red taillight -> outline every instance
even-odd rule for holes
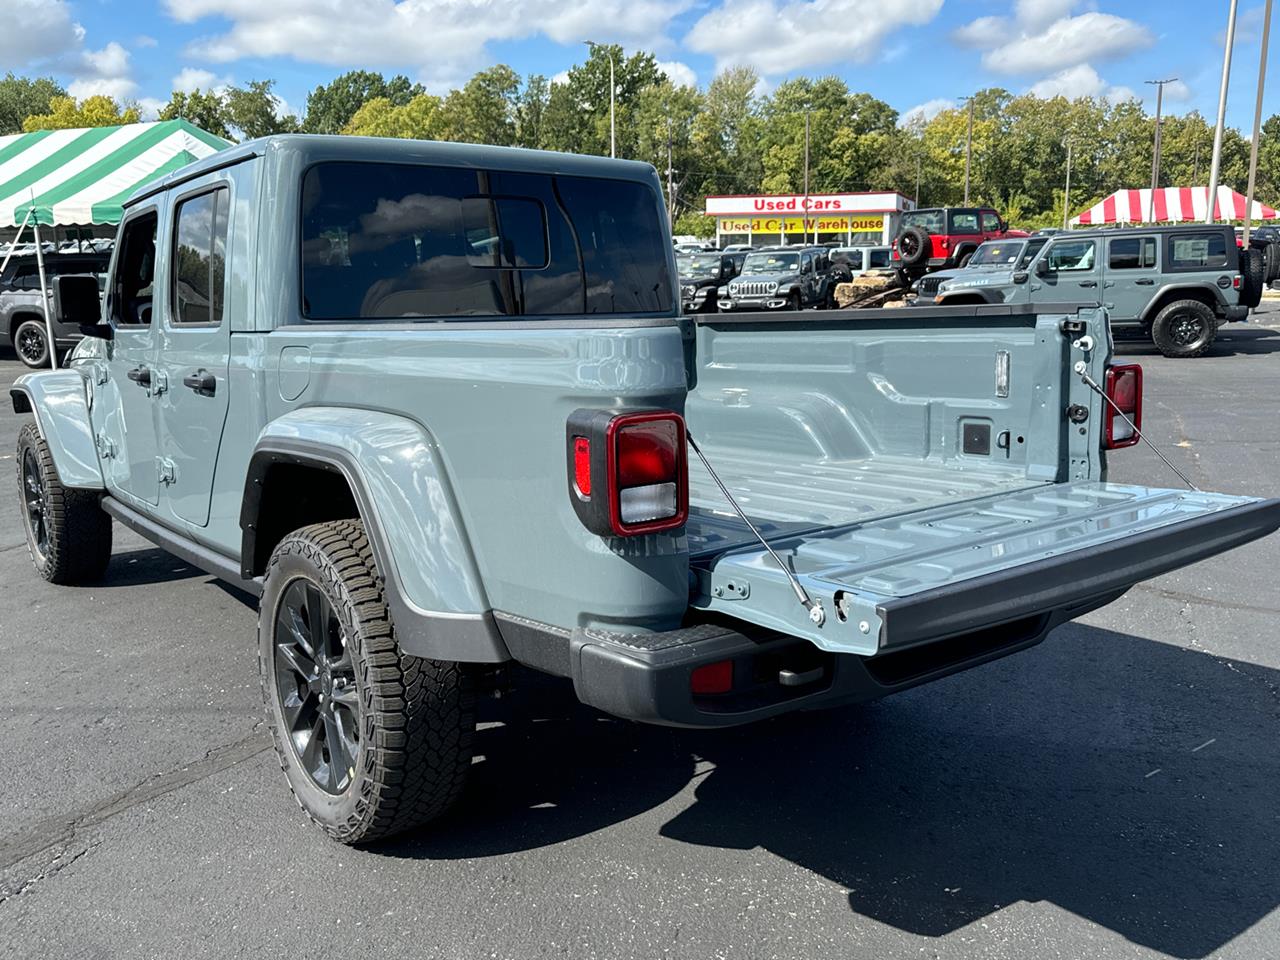
[[[710,695],[727,693],[731,691],[733,682],[733,662],[729,660],[724,660],[701,666],[693,670],[690,677],[690,689],[692,694],[699,695]]]
[[[688,514],[688,493],[686,439],[683,417],[672,411],[660,411],[615,415],[605,411],[579,410],[568,421],[570,487],[575,510],[586,527],[601,536],[627,536],[664,531],[683,526]]]
[[[1111,402],[1105,405],[1104,418],[1104,438],[1106,449],[1116,449],[1136,445],[1139,441],[1138,432],[1141,428],[1142,400],[1142,368],[1137,364],[1108,367],[1106,372],[1105,391]],[[1123,412],[1133,426],[1117,413],[1116,408]]]
[[[591,446],[589,438],[578,436],[573,438],[573,460],[574,482],[577,493],[584,497],[590,497],[591,493]]]
[[[1242,275],[1238,273],[1233,276],[1232,281],[1233,289],[1239,291],[1242,287]]]

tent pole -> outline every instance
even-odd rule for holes
[[[2,262],[0,262],[0,275],[2,275],[18,244],[31,216],[31,210],[28,209],[13,241]]]
[[[51,312],[53,307],[49,293],[44,265],[42,246],[39,231],[39,217],[37,212],[33,225],[35,237],[37,266],[38,270],[49,355],[50,369],[57,370],[56,342],[54,336]],[[32,206],[34,210],[34,197]]]
[[[1245,249],[1249,247],[1252,218],[1252,208],[1254,200],[1259,150],[1260,130],[1266,72],[1270,28],[1273,2],[1266,0],[1262,33],[1260,61],[1247,190],[1243,228],[1243,242]]]

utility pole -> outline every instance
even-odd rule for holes
[[[1147,212],[1147,222],[1154,222],[1154,215],[1155,194],[1159,184],[1159,172],[1161,156],[1162,116],[1162,97],[1164,85],[1173,82],[1179,78],[1169,78],[1160,80],[1147,80],[1145,84],[1157,86],[1157,102],[1156,106],[1151,185],[1151,195]]]
[[[610,158],[616,157],[616,128],[615,99],[616,93],[615,64],[613,46],[606,47],[608,52],[610,68]],[[584,43],[593,49],[602,45],[587,39]]]
[[[1198,181],[1199,149],[1200,145],[1198,138],[1194,141],[1193,160],[1193,170],[1192,185],[1194,186]]]
[[[1258,160],[1261,122],[1266,71],[1273,0],[1266,0],[1261,40],[1261,47],[1259,71],[1248,180],[1245,216],[1243,227],[1243,245],[1247,249],[1249,245]]]
[[[1221,154],[1227,102],[1238,5],[1238,0],[1230,0],[1228,23],[1226,32],[1218,111],[1212,155],[1209,190],[1206,200],[1206,208],[1205,223],[1214,223],[1221,164]]]
[[[668,113],[667,120],[668,131],[667,156],[667,196],[669,220],[669,225],[674,231],[674,218],[675,202],[674,191],[673,162],[672,158],[673,152],[672,127],[670,113]]]
[[[808,243],[808,228],[807,221],[809,210],[809,176],[810,154],[810,111],[806,109],[805,116],[804,168],[804,200],[802,216],[802,222],[804,242]]]
[[[970,177],[972,140],[974,116],[974,107],[973,96],[966,98],[968,105],[967,129],[965,153],[965,168],[964,205],[968,206],[970,198]]]
[[[1071,173],[1073,144],[1072,140],[1068,138],[1066,142],[1067,153],[1066,162],[1066,173],[1064,191],[1063,226],[1063,230],[1068,229],[1068,223],[1070,204],[1070,193]]]
[[[917,154],[916,161],[916,177],[914,203],[915,208],[919,208],[922,167],[922,155]]]

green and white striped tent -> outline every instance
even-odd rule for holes
[[[135,190],[160,177],[230,145],[227,141],[208,133],[181,119],[105,127],[43,131],[0,137],[0,229],[19,226],[33,205],[40,226],[57,226],[119,223],[124,202]]]

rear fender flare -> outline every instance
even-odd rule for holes
[[[255,531],[266,477],[273,463],[292,463],[310,465],[340,473],[347,480],[368,535],[401,648],[410,655],[463,662],[499,662],[510,658],[491,612],[478,568],[436,440],[420,423],[392,414],[343,408],[309,407],[293,411],[268,424],[259,437],[247,471],[240,523],[242,530],[242,574],[246,579],[262,574],[256,567]]]
[[[1170,293],[1182,294],[1193,293],[1203,295],[1207,294],[1214,304],[1215,311],[1228,305],[1225,297],[1216,284],[1198,283],[1182,283],[1159,285],[1145,307],[1140,320],[1145,323],[1151,323],[1162,307],[1173,299],[1181,299],[1181,297],[1169,297]]]
[[[64,486],[79,489],[104,490],[105,486],[91,424],[87,382],[78,370],[63,370],[30,372],[19,377],[9,389],[15,413],[33,413],[42,438],[49,446],[59,479]]]

